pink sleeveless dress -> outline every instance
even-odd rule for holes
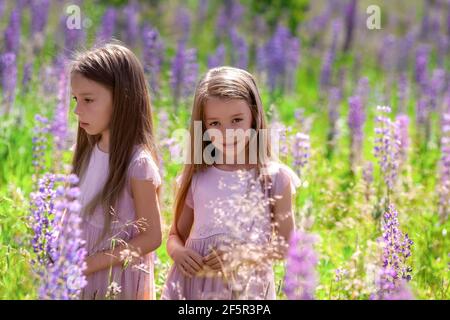
[[[262,198],[260,202],[257,194],[262,195],[260,185],[257,193],[250,187],[256,176],[256,170],[225,171],[210,165],[206,170],[195,173],[192,180],[186,199],[186,205],[193,208],[194,220],[191,232],[185,244],[189,248],[204,256],[210,254],[210,249],[232,241],[241,241],[241,243],[250,243],[264,244],[269,241],[271,232],[271,222],[269,206],[265,205],[261,208]],[[233,281],[226,281],[220,276],[213,276],[197,275],[190,278],[184,276],[174,263],[170,270],[162,294],[162,299],[185,299],[189,300],[218,299],[232,300],[237,299],[276,299],[274,276],[272,265],[262,267],[252,273],[247,271],[245,276],[236,275]],[[300,179],[288,166],[272,161],[268,167],[272,182],[271,198],[275,198],[280,195],[289,182],[293,194],[300,183]]]
[[[83,216],[82,229],[83,238],[86,242],[86,247],[89,255],[111,248],[113,240],[120,239],[127,241],[136,236],[137,230],[133,224],[137,220],[130,185],[130,177],[143,180],[151,180],[157,188],[161,183],[161,179],[158,168],[154,162],[152,156],[140,146],[136,146],[128,170],[126,186],[118,202],[110,232],[103,240],[98,241],[104,227],[104,214],[100,207],[97,207],[93,215],[89,217]],[[87,286],[82,290],[81,299],[154,299],[154,277],[153,252],[139,259],[141,260],[136,265],[124,267],[118,266],[99,271],[87,276]],[[80,201],[82,206],[86,205],[104,185],[107,179],[109,164],[109,154],[102,151],[96,145],[93,149],[86,172],[80,181],[81,196]],[[119,287],[121,292],[116,291],[117,295],[111,294],[107,296],[108,289],[113,281]]]

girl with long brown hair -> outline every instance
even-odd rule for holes
[[[229,67],[220,67],[209,70],[199,83],[196,90],[192,112],[190,134],[190,149],[182,173],[179,177],[174,209],[175,215],[167,244],[167,250],[174,263],[168,275],[162,297],[164,299],[276,299],[272,263],[273,259],[283,259],[289,238],[294,226],[292,210],[292,194],[300,182],[298,176],[288,167],[279,162],[272,152],[261,99],[253,76],[245,70]],[[238,131],[250,134],[239,135]]]
[[[161,228],[158,192],[161,181],[157,164],[158,158],[153,135],[152,113],[149,94],[142,66],[133,52],[118,43],[110,43],[78,54],[71,65],[71,94],[76,103],[74,112],[78,119],[79,124],[73,158],[73,172],[80,177],[80,200],[82,207],[83,219],[82,230],[88,253],[86,264],[87,285],[82,291],[82,299],[154,299],[153,260],[152,252],[161,245]]]

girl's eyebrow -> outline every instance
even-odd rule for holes
[[[238,114],[231,115],[230,118],[232,118],[238,116],[243,115],[243,113],[236,113]],[[208,117],[207,120],[218,120],[218,118],[212,117]]]

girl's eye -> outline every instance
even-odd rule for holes
[[[211,121],[210,126],[215,126],[219,123],[216,121],[212,122]]]
[[[85,102],[88,103],[90,103],[94,100],[87,98],[85,98]]]
[[[237,119],[233,119],[232,123],[233,121],[233,123],[237,123],[243,120],[244,119],[239,118],[235,118]]]

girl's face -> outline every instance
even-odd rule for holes
[[[211,138],[213,145],[225,155],[227,153],[234,152],[238,154],[243,151],[249,140],[248,135],[237,134],[239,133],[238,128],[244,132],[250,132],[246,130],[251,129],[252,121],[252,115],[249,106],[245,100],[237,99],[224,99],[212,97],[213,98],[208,98],[204,106],[204,121],[206,130],[212,129],[216,129],[220,131],[222,139],[216,139],[212,134]],[[231,136],[230,133],[235,133],[235,137]],[[227,128],[228,130],[228,138],[227,135]]]
[[[101,134],[108,130],[112,112],[112,105],[113,99],[111,90],[99,83],[91,80],[78,73],[74,73],[71,77],[71,84],[72,96],[76,103],[74,111],[78,118],[79,126],[85,130],[88,135],[96,135]]]

